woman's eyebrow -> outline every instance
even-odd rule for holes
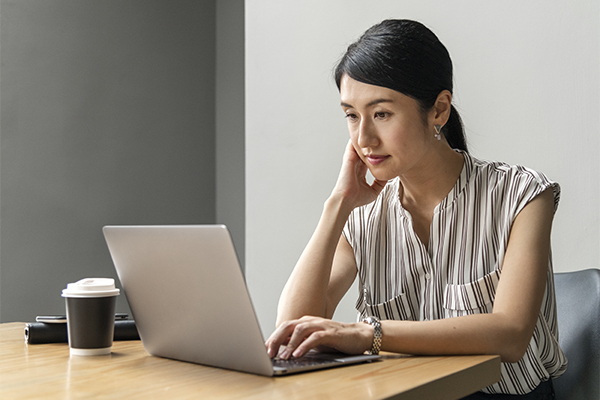
[[[380,98],[370,101],[367,105],[366,104],[367,108],[382,103],[386,103],[393,102],[393,100],[384,98]],[[341,102],[341,106],[344,107],[349,108],[353,108],[353,106],[347,103],[343,102]]]

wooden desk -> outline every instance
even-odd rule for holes
[[[184,398],[267,399],[386,399],[456,399],[496,382],[500,377],[500,360],[498,356],[413,357],[388,354],[384,361],[283,377],[269,378],[154,357],[145,352],[140,341],[114,342],[112,355],[87,357],[69,357],[68,344],[27,345],[24,341],[24,323],[0,324],[0,399],[35,398],[53,399],[128,398],[176,399]]]

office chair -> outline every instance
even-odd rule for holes
[[[560,377],[553,381],[557,400],[600,400],[600,269],[589,269],[574,272],[554,274],[556,293],[559,334],[559,342],[568,359],[568,367],[566,372]]]

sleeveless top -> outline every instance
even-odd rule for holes
[[[520,166],[512,166],[502,163],[481,161],[463,151],[464,166],[454,187],[434,211],[428,247],[424,246],[414,231],[411,216],[402,206],[399,199],[400,178],[389,181],[376,200],[353,211],[345,225],[343,233],[353,249],[358,270],[360,294],[356,304],[360,317],[372,315],[384,320],[431,320],[491,312],[513,221],[521,210],[535,197],[549,187],[553,189],[556,210],[560,195],[560,187],[540,173]],[[552,262],[550,255],[548,265],[546,289],[535,329],[524,357],[518,363],[501,363],[501,381],[484,389],[486,393],[526,394],[536,388],[540,382],[560,376],[566,369],[567,360],[559,346]]]

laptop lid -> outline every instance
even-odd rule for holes
[[[102,229],[119,278],[128,301],[145,350],[152,355],[268,376],[273,375],[273,367],[265,348],[264,341],[228,230],[224,225],[191,225],[187,226],[107,226]]]
[[[264,341],[228,230],[224,225],[189,225],[185,226],[105,226],[103,232],[145,350],[152,355],[268,376],[280,375],[348,365],[377,360],[379,355],[351,355],[312,353],[298,360],[271,360],[266,351]]]

